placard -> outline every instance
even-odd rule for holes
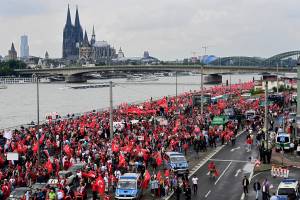
[[[138,140],[141,141],[143,141],[144,140],[144,136],[138,136]]]
[[[7,155],[7,160],[18,160],[19,158],[19,154],[17,153],[12,152],[8,152]]]

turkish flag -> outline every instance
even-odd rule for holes
[[[36,153],[38,152],[38,142],[36,142],[33,147],[33,152]]]
[[[70,156],[71,154],[71,149],[69,145],[65,145],[64,148],[65,153]]]
[[[125,159],[124,155],[120,154],[119,157],[119,167],[124,166],[126,162]]]
[[[96,184],[98,187],[98,191],[100,195],[104,195],[105,191],[105,184],[104,180],[100,175],[96,180]]]
[[[51,162],[49,158],[47,162],[46,162],[44,166],[48,171],[48,173],[51,173],[53,171],[53,167]]]
[[[168,177],[169,177],[170,173],[171,172],[167,169],[166,171],[165,169],[165,176]]]
[[[118,152],[119,150],[118,145],[117,145],[114,143],[112,143],[112,151],[114,152]]]
[[[146,170],[145,173],[144,180],[142,186],[143,189],[147,189],[151,178],[151,176],[148,170]]]
[[[40,144],[44,144],[43,143],[45,137],[45,134],[42,134],[42,135],[39,140]]]
[[[159,153],[156,159],[157,165],[160,166],[162,165],[162,158],[160,153]]]

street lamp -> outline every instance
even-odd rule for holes
[[[38,158],[38,166],[40,166],[40,141],[39,143],[40,137],[40,127],[39,120],[40,122],[39,117],[39,76],[36,74],[31,75],[36,78],[36,88],[37,106],[36,104],[37,108],[37,142],[38,148],[37,152]]]

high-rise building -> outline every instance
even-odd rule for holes
[[[20,56],[21,58],[25,58],[25,59],[29,57],[29,51],[28,40],[28,36],[26,35],[22,35],[21,38],[20,52]]]
[[[75,25],[72,24],[69,6],[68,5],[67,18],[63,33],[63,53],[62,57],[69,60],[77,60],[79,57],[79,48],[83,40],[83,32],[80,23],[78,8],[76,8]]]
[[[14,43],[12,43],[11,48],[8,52],[8,59],[11,60],[17,60],[17,53],[14,46]]]

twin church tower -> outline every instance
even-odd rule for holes
[[[84,41],[84,37],[82,28],[80,22],[78,8],[76,8],[75,24],[73,26],[71,19],[70,10],[68,4],[67,18],[63,33],[63,58],[69,60],[77,60],[79,57],[79,50]],[[90,43],[92,46],[95,42],[95,36],[94,27],[92,37]],[[87,36],[85,31],[85,40]]]

